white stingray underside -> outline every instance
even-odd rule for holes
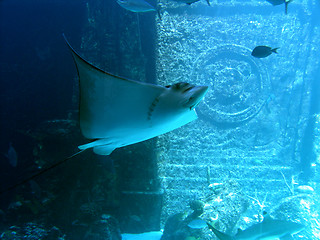
[[[156,85],[138,82],[118,77],[105,72],[95,67],[84,60],[70,47],[77,67],[80,80],[80,124],[81,130],[84,136],[89,139],[97,139],[97,140],[79,147],[81,150],[93,147],[95,153],[103,155],[108,155],[116,148],[128,145],[146,140],[170,131],[195,120],[197,116],[194,110],[186,109],[176,109],[170,105],[170,100],[171,96],[168,88]]]

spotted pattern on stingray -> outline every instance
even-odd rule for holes
[[[156,98],[155,98],[151,105],[150,105],[148,113],[148,117],[147,118],[149,122],[151,119],[151,117],[156,105],[157,105],[159,101],[159,97],[158,97]]]

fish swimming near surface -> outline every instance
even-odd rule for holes
[[[287,14],[288,6],[289,3],[293,1],[294,0],[267,0],[267,2],[271,3],[273,6],[280,5],[284,3],[285,5],[285,14]]]
[[[272,54],[273,53],[277,53],[277,49],[279,49],[279,47],[277,48],[272,48],[268,46],[258,46],[254,48],[251,54],[253,56],[257,58],[264,58]]]
[[[131,11],[132,12],[139,12],[137,13],[144,12],[148,12],[157,11],[157,9],[149,3],[147,1],[141,0],[117,0],[117,3],[122,7],[127,10]]]
[[[188,5],[190,5],[196,2],[201,1],[199,0],[173,0],[177,2],[186,3]],[[211,1],[207,0],[207,3],[210,7],[210,2]]]
[[[9,148],[7,154],[5,154],[5,155],[9,161],[9,162],[12,167],[16,167],[18,163],[18,156],[16,151],[13,146],[11,142],[9,144]]]
[[[80,84],[80,127],[83,135],[87,138],[93,140],[92,142],[79,146],[80,150],[92,148],[95,153],[101,155],[109,155],[114,149],[140,142],[155,137],[173,130],[182,126],[196,119],[197,115],[195,111],[195,108],[203,98],[208,90],[208,86],[197,86],[187,83],[182,82],[167,86],[162,86],[135,81],[115,76],[103,71],[87,62],[77,54],[66,40],[71,51],[77,68]]]
[[[235,236],[231,236],[219,231],[213,227],[210,223],[207,223],[209,227],[220,240],[251,240],[274,239],[287,240],[292,239],[292,235],[298,233],[303,230],[305,226],[299,223],[289,221],[281,220],[276,220],[267,215],[262,222],[255,224],[248,228],[244,230],[239,230]]]
[[[138,13],[151,12],[155,11],[158,15],[160,20],[161,20],[161,15],[159,9],[158,9],[146,1],[144,0],[117,0],[117,2],[120,6],[129,11]]]

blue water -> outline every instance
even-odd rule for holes
[[[166,41],[157,31],[165,29],[172,34],[177,26],[169,20],[163,28],[159,22],[167,20],[166,14],[185,17],[214,19],[235,16],[245,19],[254,16],[284,16],[284,6],[259,5],[263,0],[246,8],[247,1],[235,1],[234,5],[227,1],[214,1],[210,6],[203,0],[190,6],[172,1],[161,1],[160,14],[163,20],[159,20],[156,12],[136,14],[123,9],[113,0],[0,0],[0,193],[0,235],[4,239],[17,239],[24,234],[29,239],[43,239],[48,236],[54,239],[120,239],[120,232],[137,233],[157,231],[164,227],[167,216],[173,214],[162,196],[171,195],[165,192],[155,159],[161,159],[160,153],[153,150],[158,147],[156,140],[118,151],[107,157],[95,155],[91,152],[86,152],[38,176],[36,174],[77,152],[77,146],[88,142],[81,134],[78,121],[79,96],[77,71],[70,53],[63,38],[64,33],[74,49],[95,65],[113,74],[154,84],[158,77],[163,79],[161,68],[167,70],[168,65],[161,65],[161,55],[157,48],[159,39]],[[232,119],[216,120],[216,113],[231,110],[224,107],[238,100],[238,96],[231,98],[233,91],[223,91],[230,83],[221,83],[220,102],[218,98],[205,102],[205,106],[199,105],[199,120],[205,125],[222,132],[231,129],[243,129],[263,113],[269,119],[281,119],[279,135],[287,134],[292,126],[293,132],[287,139],[296,142],[295,149],[288,148],[281,152],[283,158],[274,160],[278,166],[290,155],[295,173],[299,179],[299,186],[310,185],[314,190],[306,199],[315,206],[319,201],[319,166],[319,153],[317,149],[320,143],[318,114],[320,90],[319,80],[320,68],[319,49],[320,7],[318,2],[305,0],[302,6],[294,2],[288,5],[288,23],[297,22],[297,34],[301,33],[303,28],[310,32],[302,35],[306,38],[298,40],[302,43],[289,50],[280,43],[279,56],[272,55],[265,60],[267,70],[259,76],[271,76],[268,93],[246,93],[242,95],[251,103],[250,97],[262,98],[259,106],[254,109],[255,113],[239,123]],[[241,61],[242,55],[231,54],[220,49],[222,53],[213,52],[217,56],[196,54],[199,67],[190,74],[190,82],[195,84],[194,76],[203,76],[209,86],[214,70],[206,75],[200,64],[214,65],[216,60],[227,61],[228,57]],[[254,129],[242,135],[238,148],[253,141],[253,148],[274,138],[269,126],[256,125]],[[281,75],[281,66],[271,66],[272,57],[279,57],[297,67],[303,60],[308,68],[300,75],[307,79],[303,86],[296,84],[300,69],[294,69],[288,74]],[[291,105],[298,102],[307,109],[296,111],[294,117],[300,125],[283,127],[285,119],[284,114],[290,116]],[[188,231],[189,240],[213,237],[208,229],[196,231],[177,226],[175,230]],[[320,227],[314,224],[294,239],[316,239],[320,237]],[[239,39],[234,39],[231,51],[238,51],[239,46],[247,52],[253,47],[252,42],[245,45],[245,34],[239,34]],[[181,57],[177,69],[170,69],[173,75],[185,67],[190,60]],[[313,222],[319,221],[320,208],[313,208],[308,216]],[[231,43],[226,29],[217,39],[219,43]],[[280,21],[274,26],[280,34],[285,23]],[[188,36],[182,32],[178,41],[183,43]],[[226,229],[230,232],[240,226],[235,224]],[[282,53],[287,53],[297,58],[287,59]],[[165,238],[187,240],[183,234],[178,238]],[[216,160],[222,167],[225,159]],[[257,159],[258,167],[266,164]],[[310,41],[310,46],[302,45],[306,41]],[[271,74],[280,72],[280,78]],[[255,38],[263,41],[263,35]],[[255,59],[248,62],[254,66]],[[210,110],[219,109],[211,115]],[[212,46],[208,46],[208,52],[212,51]],[[11,145],[14,149],[8,154]],[[155,6],[156,1],[149,1]],[[284,162],[282,167],[289,167]],[[174,155],[170,161],[175,162]],[[213,88],[220,86],[212,84]],[[199,135],[192,138],[199,139]]]

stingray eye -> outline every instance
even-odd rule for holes
[[[165,86],[165,88],[170,88],[171,86],[172,85],[169,85]]]
[[[172,84],[172,88],[176,90],[181,90],[187,87],[189,84],[184,82],[179,82],[181,83],[177,83],[173,85]]]

